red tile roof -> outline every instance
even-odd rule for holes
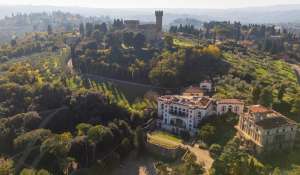
[[[185,96],[178,96],[175,95],[171,96],[163,96],[159,97],[159,100],[162,101],[167,104],[178,104],[190,107],[191,108],[207,108],[210,103],[212,103],[212,99],[211,99],[207,97],[202,97],[193,96],[189,97]]]
[[[295,125],[297,124],[293,121],[287,118],[283,117],[270,117],[272,118],[267,118],[263,120],[256,122],[256,124],[264,129],[271,129],[280,127],[290,125]]]
[[[257,125],[265,129],[270,129],[284,126],[289,125],[296,125],[296,122],[286,117],[272,109],[259,105],[253,105],[249,107],[249,114],[259,114],[260,117],[264,117],[255,123],[257,124]]]
[[[253,105],[249,107],[249,112],[252,113],[268,113],[272,112],[272,110],[260,105]]]

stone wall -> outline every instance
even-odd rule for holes
[[[156,144],[148,142],[147,141],[146,146],[147,151],[157,156],[163,157],[167,159],[174,160],[178,158],[184,154],[185,150],[179,146],[174,148],[169,148]]]

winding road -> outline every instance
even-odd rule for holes
[[[300,85],[300,66],[295,64],[293,64],[291,65],[295,72],[298,78],[298,81]]]

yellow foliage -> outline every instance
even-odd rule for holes
[[[202,52],[205,54],[211,55],[215,57],[219,57],[221,56],[221,52],[219,48],[215,45],[209,45],[209,46],[202,49]]]

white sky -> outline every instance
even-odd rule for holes
[[[284,4],[300,4],[300,0],[0,0],[0,5],[43,5],[66,6],[79,6],[83,7],[106,8],[154,8],[158,7],[163,8],[233,8],[255,6],[264,6]]]

